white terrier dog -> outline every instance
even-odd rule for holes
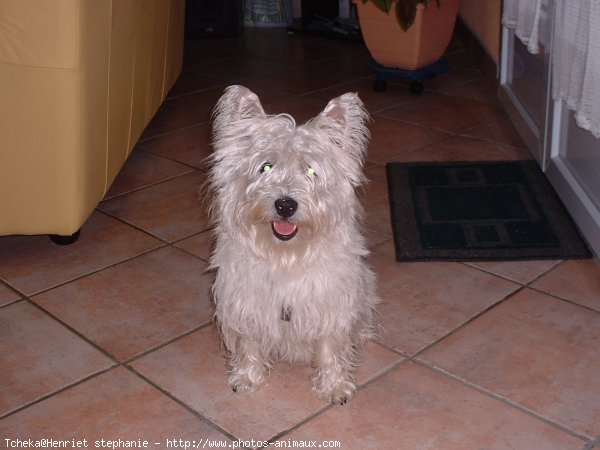
[[[263,382],[273,362],[279,360],[295,363],[312,364],[315,369],[314,384],[316,391],[329,402],[344,404],[357,388],[353,375],[357,365],[356,349],[372,336],[374,308],[378,302],[375,290],[375,276],[364,260],[367,253],[365,241],[360,231],[361,208],[354,190],[365,181],[362,169],[368,136],[366,111],[357,95],[349,93],[332,100],[318,116],[298,127],[288,114],[271,116],[265,113],[257,96],[243,86],[230,86],[217,103],[214,114],[214,152],[209,159],[212,164],[209,183],[214,196],[211,206],[211,218],[216,232],[216,246],[209,265],[217,271],[213,292],[216,308],[216,317],[228,353],[231,370],[228,383],[234,391],[254,390]]]

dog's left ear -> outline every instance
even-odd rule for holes
[[[364,158],[369,137],[369,132],[367,127],[367,123],[369,116],[362,102],[356,93],[347,93],[343,95],[333,99],[328,103],[326,107],[316,118],[317,123],[317,127],[321,129],[327,133],[330,139],[343,149],[349,152],[362,163]]]
[[[336,156],[338,167],[355,187],[364,183],[365,179],[362,169],[366,153],[368,141],[370,136],[367,126],[369,116],[360,98],[354,93],[347,93],[330,101],[325,108],[315,119],[314,126],[324,132],[328,140],[339,150]]]
[[[245,87],[240,85],[234,85],[226,88],[224,93],[218,101],[213,114],[213,119],[217,128],[225,125],[233,123],[241,119],[251,119],[256,117],[265,115],[263,108],[257,95]]]
[[[213,146],[215,151],[211,156],[213,166],[228,157],[234,156],[232,164],[243,156],[243,151],[252,137],[252,129],[248,124],[254,120],[266,117],[264,110],[257,95],[245,87],[237,84],[226,88],[214,109],[212,118],[213,122]]]

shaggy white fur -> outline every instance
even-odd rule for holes
[[[356,348],[372,337],[374,309],[378,301],[374,274],[364,261],[367,251],[365,241],[360,231],[361,209],[355,190],[365,181],[362,169],[369,134],[366,125],[368,116],[357,94],[348,93],[332,100],[320,114],[303,125],[297,126],[290,115],[266,115],[256,95],[243,86],[229,86],[218,102],[214,114],[214,152],[210,158],[211,168],[209,184],[213,194],[211,217],[216,235],[216,246],[209,265],[217,271],[213,292],[216,308],[216,318],[228,353],[231,370],[228,384],[236,391],[256,389],[264,380],[273,362],[277,360],[314,365],[314,388],[326,400],[343,405],[357,387],[353,376],[357,363]]]

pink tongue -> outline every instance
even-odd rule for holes
[[[284,220],[278,220],[273,222],[273,226],[275,231],[280,235],[285,236],[287,236],[293,233],[296,229],[296,225]]]

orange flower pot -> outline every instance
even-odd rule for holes
[[[445,52],[450,42],[453,33],[458,10],[459,0],[440,0],[440,6],[434,1],[429,2],[428,6],[417,4],[417,13],[414,24],[406,31],[402,30],[397,21],[393,7],[388,15],[369,2],[364,5],[362,0],[354,0],[358,13],[360,26],[366,46],[374,60],[381,65],[392,68],[415,70],[429,65],[437,61]]]

